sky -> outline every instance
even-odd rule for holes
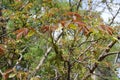
[[[110,23],[110,21],[115,14],[116,14],[118,9],[119,9],[120,5],[120,0],[107,0],[108,2],[113,1],[114,4],[110,4],[109,2],[109,6],[111,9],[111,11],[109,11],[105,3],[99,3],[103,0],[93,0],[92,5],[93,6],[92,9],[99,12],[103,12],[101,14],[101,16],[103,19],[105,23]],[[89,7],[85,6],[87,5],[87,1],[89,0],[83,0],[83,6],[82,4],[83,8],[83,9],[87,9]],[[120,12],[116,17],[114,21],[119,23],[120,26]]]

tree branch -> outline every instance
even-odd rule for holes
[[[52,47],[49,47],[45,53],[44,55],[39,62],[39,63],[35,69],[35,71],[34,69],[28,77],[29,79],[32,75],[33,77],[39,70],[47,58],[52,49]],[[54,42],[57,43],[60,37],[62,36],[63,32],[56,38],[58,39]]]
[[[119,9],[118,9],[116,14],[113,16],[112,20],[109,25],[110,26],[114,21],[116,17],[119,13],[120,9],[120,6]]]
[[[42,58],[39,63],[35,69],[36,73],[38,71],[44,62],[48,55],[52,49],[52,47],[49,47],[45,53],[45,54]]]
[[[119,52],[111,52],[104,55],[104,57],[106,57],[111,55],[120,54],[120,50]]]
[[[95,42],[96,42],[100,40],[101,38],[94,40],[88,40],[83,42],[78,45],[78,47],[80,47],[84,44],[90,42],[88,43]]]
[[[111,11],[112,8],[108,5],[107,1],[105,2],[108,10],[111,14],[113,17],[112,9]]]
[[[108,57],[105,55],[111,54],[109,52],[112,47],[114,46],[117,41],[116,40],[111,42],[110,42],[107,47],[108,48],[104,50],[98,58],[98,60],[96,61],[100,62],[104,60],[104,58]],[[82,80],[86,80],[92,75],[90,74],[94,74],[93,73],[98,66],[100,64],[95,62],[91,68],[89,72],[87,72],[87,73],[82,79]]]
[[[77,7],[76,11],[77,10],[78,12],[80,5],[81,7],[80,3],[83,1],[81,0],[79,0]]]
[[[20,53],[19,52],[20,57],[13,68],[14,68],[19,64],[23,57],[22,54],[27,48],[26,46]]]
[[[69,0],[70,11],[72,11],[72,4],[71,0]]]

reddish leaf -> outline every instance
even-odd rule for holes
[[[59,22],[61,23],[64,28],[66,23],[65,21],[64,21]]]
[[[4,74],[8,74],[12,72],[13,72],[13,68],[9,68],[11,69],[7,69],[4,73]]]
[[[3,55],[5,51],[5,47],[2,45],[0,45],[0,56],[2,56]]]
[[[11,69],[12,68],[8,69],[2,74],[4,75],[2,75],[4,80],[7,80],[9,76],[10,73],[13,72],[13,68]]]
[[[58,27],[56,26],[51,26],[48,25],[41,27],[40,31],[43,33],[55,31]]]
[[[79,32],[81,32],[83,28],[84,27],[80,27],[79,30]]]
[[[111,27],[104,25],[100,25],[98,28],[103,32],[107,33],[111,35],[112,35],[114,31]]]
[[[47,32],[48,30],[49,32],[49,27],[50,26],[46,25],[42,27],[41,27],[40,31],[43,33]]]
[[[110,62],[106,62],[108,61],[104,62],[104,64],[108,67],[112,66],[111,65]]]
[[[50,29],[50,31],[54,31],[59,27],[55,26],[51,26]]]
[[[79,21],[73,21],[77,24],[78,24],[79,27],[83,27],[87,25],[83,22]]]
[[[16,38],[18,39],[22,37],[22,36],[26,36],[28,33],[29,29],[27,28],[22,28],[20,29],[15,31],[15,34],[18,36]]]
[[[81,56],[77,59],[80,61],[83,61],[84,58]]]
[[[88,35],[90,31],[89,30],[87,27],[83,27],[83,31],[84,35]]]
[[[106,26],[104,25],[100,25],[100,27],[102,30],[106,30]]]
[[[114,31],[111,27],[107,27],[107,30],[110,35],[112,35]]]
[[[65,15],[75,16],[81,18],[80,14],[79,14],[75,12],[69,12]]]

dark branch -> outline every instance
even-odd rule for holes
[[[113,16],[112,20],[109,25],[110,26],[114,21],[116,17],[119,13],[120,9],[120,6],[119,9],[118,9],[116,14]]]
[[[85,41],[79,44],[78,47],[82,46],[84,44],[90,42],[88,43],[95,42],[101,39],[102,38],[98,38],[100,39],[94,40]]]
[[[77,7],[77,11],[78,11],[80,6],[82,5],[80,5],[82,1],[83,0],[79,0]]]
[[[120,52],[110,52],[112,53],[108,53],[103,56],[105,57],[112,55],[119,54],[120,54]]]
[[[71,0],[69,0],[70,11],[72,11],[72,4]]]
[[[110,56],[109,50],[110,52],[110,49],[114,46],[117,41],[116,40],[111,42],[110,42],[107,47],[108,48],[104,50],[98,58],[98,60],[96,61],[100,62],[104,60],[107,56],[105,56],[109,54]],[[95,62],[88,73],[81,79],[84,80],[85,80],[91,76],[92,73],[93,75],[93,73],[98,66],[100,64]]]

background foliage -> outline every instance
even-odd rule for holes
[[[104,22],[100,15],[103,12],[98,12],[92,9],[92,0],[86,0],[88,5],[82,6],[84,4],[82,0],[25,0],[1,0],[0,19],[0,72],[1,74],[0,79],[7,80],[64,80],[118,80],[117,74],[114,70],[118,67],[120,67],[119,63],[114,64],[115,55],[120,53],[119,48],[119,26],[114,27],[110,26],[114,23],[114,19],[118,13],[111,19],[110,23],[106,24]],[[98,3],[104,4],[110,1],[103,0]],[[87,9],[82,9],[86,6],[89,8]],[[109,2],[112,4],[114,2]]]

